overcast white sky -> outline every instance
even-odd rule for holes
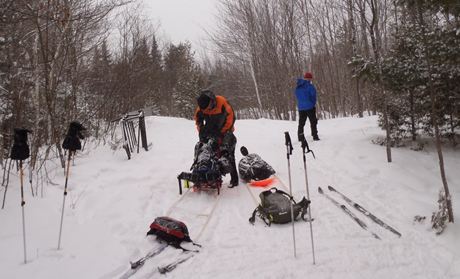
[[[212,25],[213,19],[214,7],[216,0],[143,0],[150,8],[150,17],[154,20],[159,20],[161,24],[160,29],[171,39],[174,44],[188,40],[193,44],[196,44],[200,38],[204,37],[206,34],[202,29]]]

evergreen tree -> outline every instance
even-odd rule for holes
[[[167,85],[166,96],[164,96],[165,103],[168,107],[166,108],[171,116],[185,117],[191,119],[193,116],[197,107],[196,102],[201,90],[205,85],[205,78],[201,71],[199,66],[194,60],[190,43],[182,43],[177,46],[171,44],[165,57],[165,80]]]
[[[163,80],[164,74],[162,63],[162,55],[157,41],[155,35],[153,35],[150,49],[149,60],[149,93],[147,99],[146,106],[151,107],[154,113],[161,114],[160,108],[159,104],[161,103],[161,93],[164,88],[164,84]]]

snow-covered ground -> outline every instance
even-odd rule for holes
[[[227,188],[230,178],[225,176],[221,197],[207,226],[197,241],[202,247],[201,252],[168,274],[168,278],[400,278],[460,278],[460,226],[450,223],[442,235],[436,236],[430,225],[431,214],[438,209],[438,192],[442,187],[436,150],[432,143],[427,143],[423,151],[414,151],[407,147],[392,149],[393,163],[387,163],[385,148],[371,143],[385,134],[377,125],[377,116],[361,118],[344,118],[320,121],[318,126],[321,142],[308,141],[317,158],[307,155],[307,172],[312,205],[315,265],[313,261],[309,222],[295,222],[296,257],[294,257],[292,224],[267,226],[258,218],[254,226],[247,221],[256,205],[245,183],[233,189]],[[189,171],[193,158],[193,149],[198,138],[194,123],[190,120],[154,116],[147,118],[148,141],[151,145],[148,152],[142,150],[128,161],[123,149],[113,151],[108,144],[91,149],[91,143],[87,142],[85,151],[78,154],[70,167],[60,250],[57,250],[65,179],[63,169],[49,172],[55,184],[39,187],[39,196],[32,197],[26,168],[24,184],[27,263],[24,263],[22,216],[19,173],[11,174],[4,209],[0,211],[0,279],[26,278],[43,279],[64,278],[68,279],[119,278],[129,267],[129,262],[139,259],[157,244],[152,236],[147,237],[146,233],[155,217],[169,215],[186,223],[192,239],[196,239],[206,218],[198,215],[209,213],[217,197],[212,194],[189,192],[176,207],[171,208],[179,198],[177,175],[183,171]],[[252,153],[257,153],[274,167],[284,184],[290,187],[284,133],[290,131],[295,150],[290,158],[292,189],[297,200],[306,195],[305,173],[300,143],[296,141],[296,121],[237,120],[235,134],[238,139],[237,150],[243,145]],[[318,186],[341,203],[346,204],[338,195],[327,190],[327,185],[332,185],[401,233],[401,238],[377,225],[360,213],[350,209],[383,239],[375,239],[318,192]],[[460,150],[444,147],[444,160],[447,177],[453,200],[455,220],[460,223]],[[160,278],[157,268],[180,256],[181,251],[168,247],[163,253],[148,261],[132,278]],[[415,215],[427,216],[425,221],[414,222]],[[237,161],[243,156],[237,151]]]

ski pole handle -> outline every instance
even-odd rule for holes
[[[287,148],[288,152],[288,159],[290,154],[291,156],[292,154],[293,149],[291,139],[289,133],[290,132],[285,132],[285,144]]]
[[[312,153],[313,157],[315,158],[314,152],[310,149],[307,141],[304,137],[302,140],[302,147],[304,155],[306,153]],[[306,150],[308,151],[305,151]]]
[[[24,196],[23,185],[23,160],[20,160],[20,171],[21,187],[21,206],[24,206],[25,204]]]

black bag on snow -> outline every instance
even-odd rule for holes
[[[71,121],[70,126],[67,134],[62,145],[63,148],[72,151],[81,150],[81,146],[80,139],[84,139],[84,137],[81,133],[81,131],[86,130],[86,129],[83,125],[76,121]]]
[[[307,209],[310,203],[305,197],[297,204],[289,194],[274,187],[269,190],[263,192],[259,195],[261,202],[257,208],[254,211],[251,218],[248,221],[254,225],[256,213],[269,227],[272,222],[280,224],[291,222],[291,204],[292,202],[294,213],[294,221],[301,213],[301,218],[305,221],[304,216],[307,212]]]
[[[169,217],[163,217],[159,217],[155,218],[154,222],[150,225],[150,229],[147,233],[147,235],[155,235],[161,240],[166,241],[170,245],[174,247],[179,248],[187,250],[179,246],[182,241],[189,242],[193,242],[190,238],[187,226],[182,222]]]
[[[32,133],[32,131],[28,129],[23,127],[18,127],[20,128],[14,128],[14,141],[11,153],[11,159],[16,160],[23,160],[27,159],[30,155],[30,151],[28,146],[27,143],[27,133]]]
[[[240,150],[244,157],[239,161],[238,168],[240,178],[246,181],[258,181],[268,179],[271,175],[275,174],[275,169],[265,161],[258,155],[254,153],[248,154],[248,151],[245,146],[242,146]]]

